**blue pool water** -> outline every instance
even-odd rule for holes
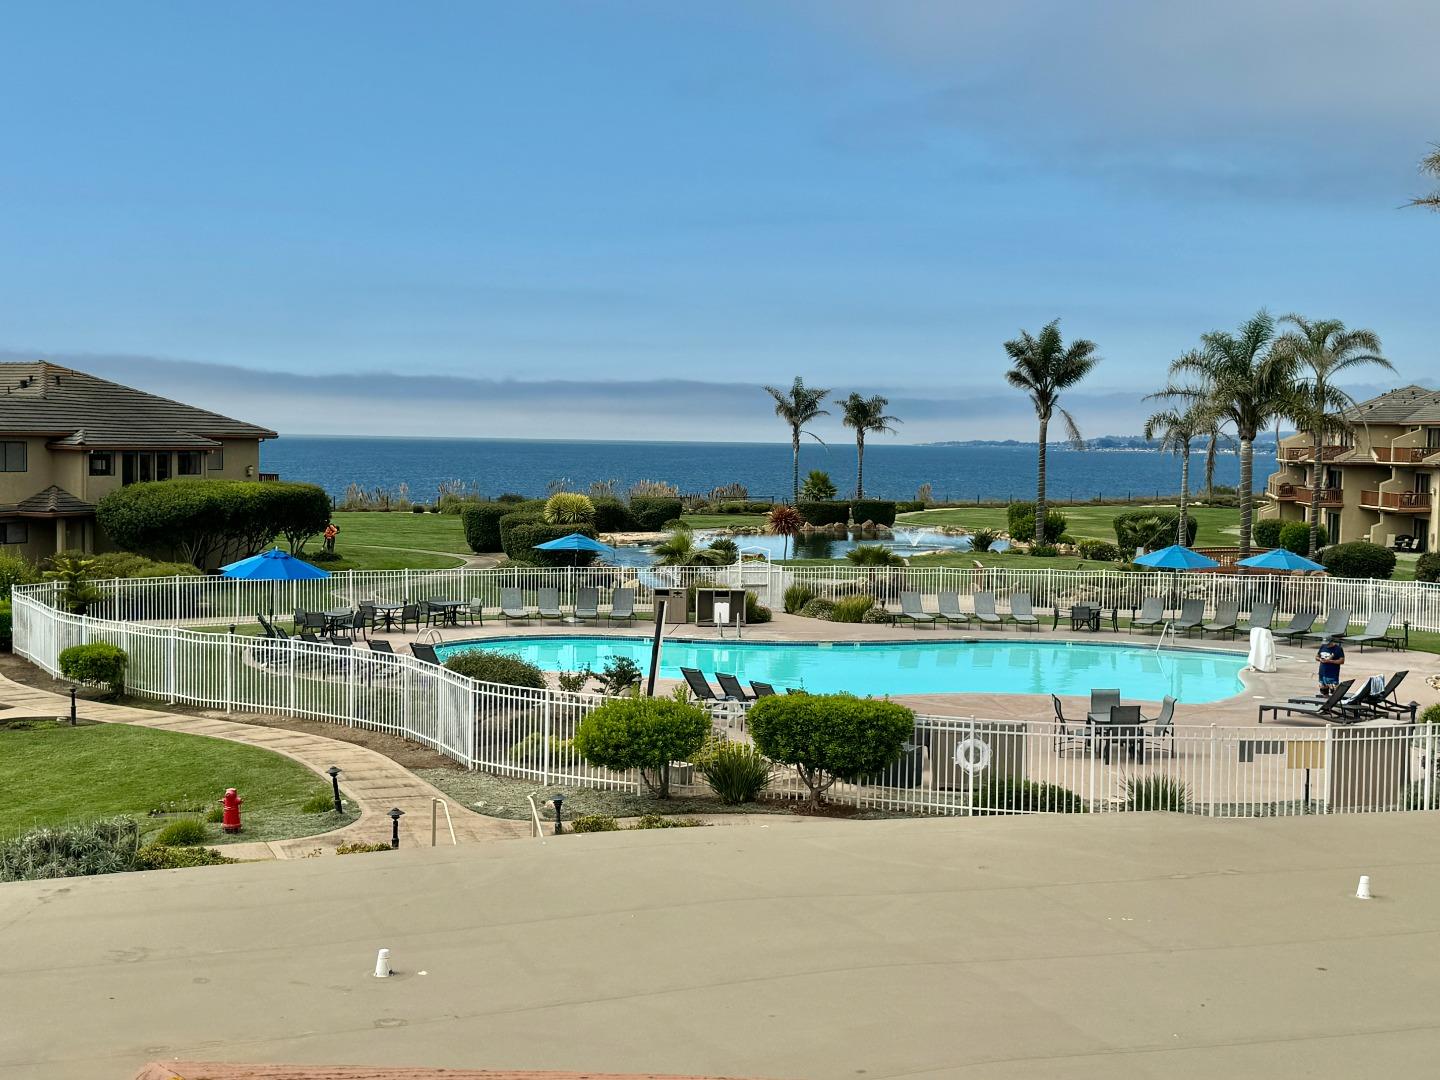
[[[1244,689],[1238,675],[1246,660],[1244,653],[1103,645],[1040,640],[1035,642],[949,640],[827,644],[667,640],[662,651],[660,677],[680,679],[680,667],[697,668],[712,678],[716,671],[736,674],[742,680],[770,682],[780,689],[801,688],[814,692],[849,692],[861,695],[964,693],[1088,695],[1092,688],[1118,687],[1127,700],[1158,700],[1169,693],[1185,703],[1206,703],[1232,696]],[[650,642],[648,638],[574,635],[490,639],[436,647],[441,659],[475,648],[513,653],[545,670],[601,669],[610,656],[627,656],[648,673]]]

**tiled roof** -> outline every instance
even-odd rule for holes
[[[1358,404],[1349,414],[1352,420],[1378,424],[1440,424],[1440,392],[1413,385],[1393,390]]]
[[[276,438],[273,431],[47,362],[21,363],[0,363],[0,432],[48,437],[54,446],[100,448],[158,448],[213,449],[218,438]]]
[[[94,505],[87,503],[56,485],[51,485],[42,491],[26,498],[15,505],[12,512],[24,514],[82,514],[95,512]]]

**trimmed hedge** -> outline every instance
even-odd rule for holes
[[[500,524],[502,518],[516,512],[514,503],[486,502],[468,506],[461,512],[461,520],[467,544],[474,553],[502,551]]]
[[[594,539],[598,534],[593,526],[576,524],[551,524],[537,518],[529,511],[505,516],[501,521],[501,538],[503,551],[509,558],[530,560],[540,565],[555,566],[587,565],[594,560],[594,554],[567,552],[552,552],[536,550],[537,545],[577,533]]]
[[[794,767],[810,792],[812,804],[818,804],[832,783],[874,776],[893,764],[901,754],[903,744],[913,735],[915,716],[910,709],[887,701],[840,695],[806,695],[763,696],[753,704],[747,718],[755,747],[770,760]]]
[[[859,524],[869,521],[877,525],[892,526],[896,517],[897,505],[894,501],[876,500],[857,500],[850,505],[851,516],[855,523]]]
[[[1431,553],[1422,554],[1417,561],[1415,571],[1415,577],[1417,581],[1430,582],[1440,581],[1440,553]]]
[[[683,510],[682,503],[679,498],[656,496],[633,496],[630,501],[630,514],[637,528],[646,531],[659,531],[669,522],[680,518]]]
[[[1137,547],[1154,550],[1175,544],[1179,523],[1179,511],[1167,509],[1146,509],[1130,511],[1116,515],[1113,521],[1118,546],[1123,557],[1129,559]],[[1198,529],[1198,520],[1192,515],[1187,514],[1186,546],[1193,546]]]
[[[1333,575],[1344,578],[1367,579],[1390,579],[1396,564],[1395,553],[1382,546],[1362,541],[1329,546],[1319,553],[1318,561]]]
[[[634,528],[634,522],[630,511],[621,500],[613,496],[592,497],[595,514],[593,523],[598,532],[607,533],[629,531]]]
[[[807,523],[813,526],[824,526],[834,524],[848,524],[851,507],[849,503],[837,501],[802,501],[797,504],[797,508]]]
[[[537,689],[543,689],[547,686],[544,673],[535,665],[523,660],[514,654],[490,650],[479,650],[457,654],[447,659],[444,666],[455,673],[483,682]]]
[[[67,647],[59,655],[59,666],[63,677],[78,682],[106,685],[116,697],[124,691],[124,679],[129,657],[123,649],[108,642],[98,641],[87,644]]]
[[[1282,531],[1287,522],[1277,518],[1267,518],[1254,521],[1252,525],[1252,541],[1255,546],[1266,548],[1280,547],[1280,539]]]

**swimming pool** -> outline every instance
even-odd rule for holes
[[[1119,687],[1127,699],[1157,700],[1170,693],[1184,703],[1210,703],[1242,692],[1239,674],[1247,659],[1243,653],[1190,649],[1163,649],[1057,641],[977,641],[953,640],[926,641],[821,643],[667,640],[662,651],[660,678],[680,679],[680,667],[698,668],[712,679],[716,671],[736,674],[742,681],[757,680],[782,688],[801,688],[814,692],[850,692],[862,695],[960,693],[1088,695],[1094,687]],[[562,636],[496,638],[436,646],[440,658],[475,649],[506,651],[549,671],[599,670],[610,656],[627,656],[649,672],[649,638],[570,635]]]

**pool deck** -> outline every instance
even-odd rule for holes
[[[925,629],[830,622],[777,613],[770,623],[746,627],[743,640],[772,642],[865,641],[878,642],[956,640],[1034,642],[1038,640],[1155,647],[1157,636],[1105,630],[1097,633],[1050,629],[1046,622],[1041,630]],[[1314,643],[1296,647],[1277,642],[1277,669],[1274,673],[1242,672],[1246,688],[1241,694],[1214,703],[1178,706],[1175,721],[1179,725],[1255,726],[1258,704],[1315,693]],[[1054,712],[1045,696],[974,693],[895,695],[894,699],[924,714],[1008,720],[1051,721]],[[1440,675],[1440,654],[1352,648],[1347,651],[1346,677],[1366,677],[1406,669],[1410,672],[1400,690],[1401,701],[1419,701],[1421,710],[1440,701],[1440,692],[1427,685],[1428,677]],[[639,619],[630,627],[611,627],[550,622],[508,626],[490,619],[483,625],[436,628],[446,642],[536,636],[605,635],[637,637],[650,635],[653,624]],[[1247,654],[1247,642],[1243,639],[1181,639],[1174,647]],[[714,627],[689,625],[666,628],[666,637],[715,641],[722,637]],[[1088,707],[1088,697],[1061,696],[1067,717],[1082,720]],[[389,640],[398,652],[417,636],[412,631],[372,635]],[[1294,719],[1287,726],[1321,726],[1318,722]],[[1143,702],[1151,716],[1158,702]],[[733,640],[734,630],[725,630],[724,639]]]

